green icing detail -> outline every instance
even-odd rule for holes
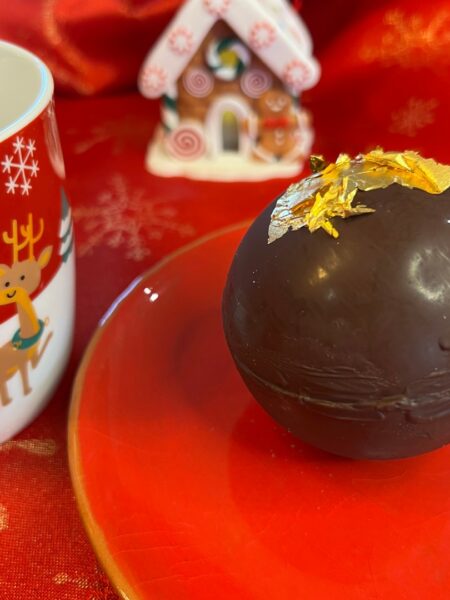
[[[62,260],[64,263],[67,262],[68,259],[72,251],[73,247],[73,241],[74,243],[73,236],[67,249],[62,255]]]
[[[164,106],[171,110],[175,112],[177,111],[177,100],[174,98],[167,95],[163,95],[162,100]]]
[[[219,53],[223,50],[227,50],[230,45],[234,43],[239,41],[237,38],[229,37],[220,40],[217,45],[217,52]]]
[[[68,239],[72,232],[72,221],[71,221],[66,231],[62,236],[60,239],[61,241],[61,243],[66,243],[64,242]]]
[[[60,238],[61,247],[70,237],[70,243],[68,247],[61,257],[64,264],[68,260],[73,248],[73,223],[71,218],[67,228]],[[67,217],[69,215],[70,207],[65,190],[61,187],[61,215],[62,213],[61,221],[64,221]]]
[[[61,189],[61,207],[62,219],[65,219],[70,209],[69,203],[64,189],[62,187]]]

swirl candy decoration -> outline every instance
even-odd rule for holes
[[[171,132],[166,138],[166,149],[170,155],[177,159],[186,161],[198,159],[205,153],[206,145],[202,128],[197,123],[184,123]]]
[[[272,78],[270,74],[260,69],[255,68],[248,71],[242,76],[241,83],[241,89],[245,95],[251,98],[257,98],[259,97],[272,86]]]
[[[212,92],[214,85],[214,80],[210,73],[204,69],[198,68],[191,68],[183,75],[183,82],[184,88],[188,91],[191,96],[202,98],[207,96]]]
[[[237,38],[229,37],[218,40],[213,40],[209,45],[206,54],[206,61],[209,67],[220,80],[231,81],[240,76],[250,62],[250,54],[248,50]]]

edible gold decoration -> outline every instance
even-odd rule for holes
[[[312,155],[309,160],[311,169],[313,173],[316,173],[321,171],[325,169],[325,167],[329,165],[328,164],[323,156],[324,155]]]
[[[311,165],[314,173],[298,183],[292,184],[278,200],[271,216],[268,242],[270,243],[283,236],[290,229],[296,230],[306,226],[312,232],[321,228],[336,239],[340,235],[330,220],[334,217],[346,218],[375,211],[362,204],[353,205],[353,201],[358,190],[364,191],[385,188],[394,183],[411,188],[417,188],[432,194],[439,194],[450,187],[450,167],[422,157],[415,151],[395,152],[384,152],[380,147],[366,154],[361,154],[353,158],[346,154],[340,154],[335,163],[327,164],[322,156],[311,157]]]

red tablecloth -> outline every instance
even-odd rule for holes
[[[78,363],[96,324],[111,302],[133,278],[169,252],[211,230],[256,215],[287,183],[216,185],[150,177],[143,169],[144,152],[157,116],[157,105],[132,94],[99,98],[57,99],[57,111],[68,172],[67,190],[73,206],[76,229],[78,264],[78,310],[73,357],[63,382],[45,412],[15,440],[0,446],[0,600],[27,600],[31,598],[99,600],[116,598],[90,547],[78,515],[68,473],[66,449],[66,421],[72,381]],[[318,42],[318,54],[324,70],[321,84],[303,98],[313,112],[317,131],[315,150],[333,158],[341,149],[354,153],[381,144],[389,148],[412,148],[450,163],[448,104],[450,65],[450,11],[447,0],[435,0],[427,5],[409,0],[366,2],[342,0],[331,3],[324,19],[324,3],[304,2],[305,15]],[[100,71],[99,45],[89,56],[89,23],[107,45],[107,33],[121,32],[120,43],[140,33],[131,11],[140,10],[157,30],[166,18],[166,9],[177,2],[160,3],[107,1],[92,3],[101,13],[71,2],[33,2],[37,20],[31,29],[13,29],[14,10],[30,10],[30,2],[20,1],[0,7],[0,32],[38,51],[55,65],[60,87],[85,92],[116,88],[131,80],[145,46],[141,34],[131,67],[105,48]],[[51,47],[38,25],[43,9],[56,11],[58,19],[52,34],[64,31],[64,45],[55,36]],[[69,5],[79,10],[78,19],[67,17]],[[106,70],[113,57],[117,59],[115,72]],[[150,21],[148,4],[153,6],[155,20]],[[66,74],[70,62],[73,78]],[[449,595],[443,589],[442,600]],[[74,59],[83,55],[85,62]]]

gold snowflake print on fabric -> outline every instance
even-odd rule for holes
[[[9,517],[7,509],[4,505],[0,504],[0,532],[4,531],[8,529]]]
[[[117,600],[117,597],[111,586],[110,582],[104,572],[97,568],[95,575],[89,577],[77,574],[71,575],[64,572],[59,573],[53,577],[53,583],[57,586],[62,588],[66,587],[70,590],[82,590],[83,596],[75,595],[78,597],[88,600]]]
[[[435,110],[439,104],[437,99],[432,98],[427,100],[413,97],[409,99],[404,107],[392,113],[391,118],[391,124],[389,128],[389,132],[396,133],[410,137],[415,137],[418,132],[425,127],[432,124],[435,120]]]
[[[80,256],[85,256],[89,254],[96,248],[103,246],[113,248],[122,249],[126,258],[138,261],[142,260],[151,254],[151,247],[152,241],[162,239],[166,233],[171,232],[175,233],[181,237],[192,237],[195,232],[194,228],[189,224],[179,222],[177,209],[166,200],[155,200],[147,190],[141,189],[131,189],[124,178],[117,173],[110,180],[106,188],[93,203],[85,206],[79,206],[73,209],[74,220],[83,231],[77,241],[77,251]]]
[[[0,452],[8,452],[15,449],[19,449],[31,454],[41,456],[53,456],[57,450],[57,445],[55,441],[51,439],[30,439],[28,440],[14,440],[6,442],[0,445]]]
[[[144,122],[136,115],[130,114],[128,115],[123,115],[119,118],[97,123],[84,133],[83,139],[78,141],[73,141],[73,149],[76,154],[82,154],[101,144],[108,144],[108,151],[113,156],[118,156],[126,152],[128,147],[140,145],[145,145],[146,140],[148,140],[152,133],[152,128],[149,122]],[[77,129],[73,128],[66,131],[67,136],[75,137],[78,133]]]
[[[89,586],[89,578],[81,576],[77,576],[71,577],[66,573],[62,572],[54,576],[53,581],[56,585],[72,584],[81,589],[87,589]]]
[[[450,63],[450,8],[440,8],[428,16],[416,13],[409,13],[397,9],[387,11],[384,17],[383,25],[380,29],[380,39],[374,40],[371,45],[367,45],[362,48],[360,54],[362,59],[368,63],[379,62],[386,66],[397,65],[406,68],[412,68],[430,66],[437,69]]]

